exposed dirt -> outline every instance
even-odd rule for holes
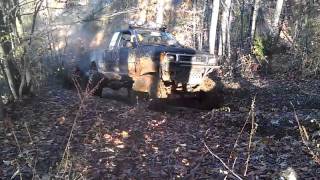
[[[86,101],[83,109],[77,119],[70,143],[69,153],[62,159],[79,106],[79,99],[75,91],[66,90],[56,86],[50,86],[42,90],[41,95],[23,103],[17,103],[12,105],[9,110],[9,116],[0,128],[1,132],[0,137],[0,176],[4,179],[19,179],[20,174],[25,179],[30,179],[33,173],[40,178],[73,179],[175,179],[179,178],[190,179],[223,179],[226,175],[226,170],[221,163],[209,153],[204,143],[231,168],[234,162],[234,171],[242,177],[244,172],[251,125],[251,118],[238,142],[238,146],[234,149],[235,142],[248,116],[253,98],[256,97],[255,106],[255,121],[258,126],[257,131],[252,140],[251,153],[247,176],[243,179],[267,179],[279,177],[280,172],[291,167],[297,174],[300,179],[320,179],[320,165],[314,161],[301,141],[291,102],[296,109],[298,117],[308,132],[311,144],[320,145],[320,81],[314,80],[285,80],[278,77],[271,79],[239,80],[239,89],[232,89],[230,85],[225,90],[225,103],[221,108],[210,111],[203,110],[193,107],[194,101],[157,102],[156,104],[140,100],[133,104],[127,103],[125,94],[119,93],[116,100],[111,98],[112,92],[106,92],[105,98],[92,97]],[[235,178],[229,173],[229,177]]]

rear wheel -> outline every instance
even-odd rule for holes
[[[107,81],[104,78],[103,74],[97,71],[95,72],[90,73],[88,82],[89,84],[89,89],[95,97],[96,96],[102,97],[102,93],[104,85],[105,82],[103,81]]]

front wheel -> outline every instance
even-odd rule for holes
[[[166,89],[166,87],[164,83],[161,79],[159,79],[155,81],[153,85],[152,83],[152,87],[149,93],[150,98],[157,98],[161,99],[168,98],[168,94],[169,95]]]
[[[205,78],[204,79],[200,85],[200,87],[201,91],[208,92],[213,91],[216,87],[216,82],[213,80],[207,77]]]
[[[138,92],[142,92],[148,94],[149,98],[153,99],[158,98],[167,98],[168,96],[168,95],[164,82],[160,79],[156,73],[154,74],[146,74],[141,76],[134,81],[133,86],[133,90],[137,91]]]

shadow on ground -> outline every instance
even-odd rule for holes
[[[296,107],[297,114],[311,135],[317,130],[310,124],[312,120],[320,118],[319,110],[313,106],[310,100],[316,99],[318,90],[315,86],[319,81],[272,79],[261,79],[259,80],[249,80],[241,82],[241,88],[237,89],[225,84],[225,102],[222,108],[215,109],[208,111],[179,106],[175,104],[165,111],[154,111],[149,109],[150,103],[142,101],[134,105],[125,104],[125,95],[121,101],[110,99],[106,93],[106,98],[99,98],[93,97],[86,103],[86,107],[77,122],[71,141],[70,152],[66,166],[66,173],[57,173],[57,168],[62,158],[79,103],[76,93],[56,87],[49,87],[43,90],[42,94],[29,102],[22,104],[17,103],[11,109],[10,113],[23,156],[18,156],[19,151],[12,134],[4,133],[0,134],[1,149],[0,158],[4,161],[0,163],[3,177],[10,178],[17,170],[15,165],[11,163],[18,159],[22,168],[28,166],[23,157],[33,157],[37,162],[37,172],[41,177],[50,176],[58,178],[72,178],[80,176],[93,179],[101,178],[110,179],[114,178],[161,179],[186,178],[197,179],[219,179],[224,178],[225,174],[221,173],[222,166],[219,161],[209,155],[203,144],[204,140],[214,153],[227,162],[231,152],[238,159],[235,164],[235,171],[241,174],[245,163],[248,139],[251,128],[250,123],[245,129],[243,135],[239,140],[239,146],[234,150],[234,143],[249,113],[252,98],[256,95],[255,112],[255,120],[258,125],[258,130],[253,139],[255,147],[252,154],[248,172],[254,177],[267,178],[276,177],[277,172],[288,167],[293,167],[302,179],[311,178],[317,178],[320,172],[317,164],[313,163],[312,159],[305,151],[297,134],[298,130],[295,123],[292,109],[289,105],[291,100]],[[34,144],[30,144],[27,132],[23,126],[27,122]],[[24,168],[23,173],[26,178],[30,177],[31,169]],[[188,106],[182,100],[176,102]]]

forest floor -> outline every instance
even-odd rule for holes
[[[150,102],[140,101],[133,105],[126,102],[124,97],[119,99],[90,97],[79,112],[79,99],[76,92],[51,85],[43,89],[39,95],[23,102],[11,105],[9,109],[9,116],[0,127],[0,176],[4,179],[20,179],[29,179],[34,175],[42,179],[48,179],[52,176],[56,179],[207,179],[222,179],[226,176],[235,178],[216,157],[220,158],[235,173],[244,179],[270,179],[291,174],[295,172],[300,179],[320,179],[320,165],[316,158],[320,154],[311,155],[310,150],[320,153],[320,80],[298,80],[275,76],[271,78],[244,80],[239,80],[240,89],[231,89],[234,85],[225,82],[225,102],[221,108],[210,111],[189,107],[182,107],[174,106],[164,102],[155,106],[150,106]],[[295,114],[303,126],[302,130],[308,134],[308,148],[302,142]],[[255,123],[252,130],[252,119]],[[250,155],[248,163],[246,163],[249,153]],[[248,154],[248,144],[251,148]],[[243,126],[245,131],[240,133]],[[246,165],[247,170],[245,178]]]

